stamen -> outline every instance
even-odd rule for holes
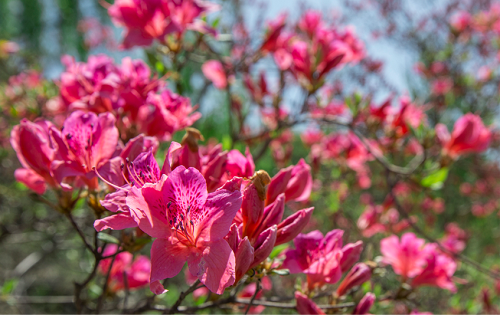
[[[116,189],[120,190],[127,191],[127,190],[112,183],[102,177],[98,172],[95,166],[91,168],[101,180],[107,184],[115,188]]]

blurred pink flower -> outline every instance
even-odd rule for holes
[[[115,292],[126,289],[138,289],[145,286],[149,283],[149,276],[151,269],[151,262],[146,256],[140,255],[133,259],[133,254],[126,252],[121,252],[115,256],[114,261],[113,258],[109,258],[102,260],[99,264],[98,269],[100,273],[106,276],[109,271],[108,288],[111,292]],[[109,256],[114,254],[118,251],[118,246],[114,244],[108,244],[103,252],[103,256]]]
[[[443,153],[452,157],[452,158],[456,158],[463,154],[472,153],[479,153],[487,149],[490,143],[491,137],[491,132],[489,128],[485,127],[480,117],[471,113],[468,113],[456,121],[452,133],[450,135],[446,126],[442,124],[436,124],[436,135],[443,146]]]
[[[203,64],[201,68],[204,75],[213,83],[216,88],[221,89],[225,89],[228,85],[226,74],[223,67],[222,63],[216,60],[209,60]]]

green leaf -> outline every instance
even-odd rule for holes
[[[102,241],[106,243],[109,243],[120,244],[120,241],[115,237],[109,234],[103,233],[98,233],[98,234],[97,238]]]
[[[444,167],[429,175],[421,180],[421,185],[425,187],[428,187],[435,190],[442,188],[443,184],[446,179],[448,175],[448,168]]]
[[[223,150],[230,150],[232,145],[232,140],[230,136],[228,135],[224,135],[222,141]]]
[[[269,256],[269,258],[273,259],[278,256],[281,252],[287,248],[288,248],[288,244],[282,244],[280,245],[279,245],[274,248]]]
[[[18,280],[16,279],[10,279],[5,282],[1,288],[0,292],[1,292],[2,295],[7,295],[11,293],[14,289],[17,284]]]

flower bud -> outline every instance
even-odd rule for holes
[[[305,295],[297,291],[296,290],[295,295],[297,306],[296,306],[298,314],[325,314],[314,302]]]
[[[268,257],[272,251],[275,245],[277,234],[277,227],[278,226],[274,225],[261,233],[257,239],[254,244],[254,258],[250,268],[252,268],[258,265]]]
[[[370,292],[369,292],[365,294],[365,295],[360,301],[354,310],[352,314],[357,314],[362,315],[367,314],[374,303],[376,298],[374,294]]]
[[[363,242],[361,241],[357,241],[356,243],[352,243],[345,245],[342,249],[343,254],[342,258],[340,262],[342,271],[345,271],[352,267],[353,264],[358,261],[363,248]]]
[[[337,295],[342,296],[346,294],[350,289],[354,287],[362,284],[367,281],[371,278],[371,270],[366,264],[362,263],[357,263],[350,271],[344,279],[339,286],[337,290]]]
[[[277,238],[275,246],[286,243],[295,238],[304,228],[308,223],[314,209],[313,207],[311,208],[303,209],[290,216],[283,221],[278,225],[278,229]]]

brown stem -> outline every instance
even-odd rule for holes
[[[201,283],[200,280],[196,280],[196,282],[191,285],[187,291],[181,293],[179,297],[172,307],[165,313],[168,314],[173,314],[177,312],[179,307],[186,297],[197,289],[198,289],[199,284]]]

